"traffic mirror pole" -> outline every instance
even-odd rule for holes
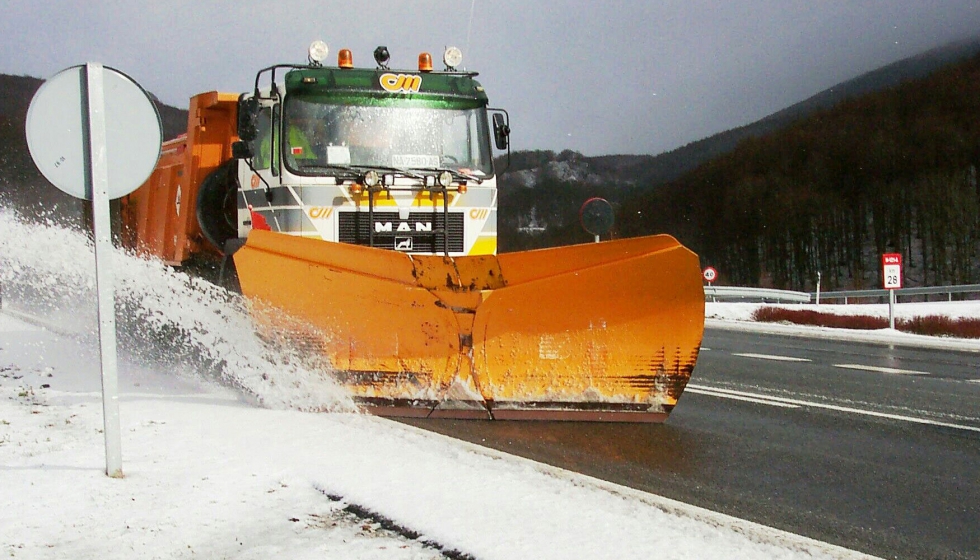
[[[116,338],[114,285],[111,266],[112,248],[108,185],[108,165],[106,149],[106,133],[103,65],[89,62],[85,65],[86,75],[83,110],[87,110],[89,165],[88,181],[93,203],[92,207],[95,244],[96,278],[103,400],[106,470],[108,476],[119,479],[123,476],[121,460],[121,437],[118,395],[118,370]]]
[[[25,132],[30,153],[39,170],[53,185],[71,196],[91,200],[95,249],[95,262],[106,463],[106,475],[115,478],[122,477],[114,285],[112,270],[113,251],[109,201],[131,193],[150,176],[160,156],[162,133],[159,115],[147,93],[127,76],[96,62],[67,68],[44,83],[35,94],[28,109]]]

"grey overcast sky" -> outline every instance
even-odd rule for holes
[[[952,41],[980,35],[980,0],[801,0],[505,1],[369,0],[342,2],[299,0],[234,0],[98,1],[0,0],[0,72],[48,78],[63,68],[92,60],[123,70],[168,104],[184,108],[191,94],[212,90],[239,92],[251,88],[256,69],[280,62],[305,63],[308,44],[316,38],[328,42],[333,62],[339,48],[352,48],[356,66],[373,66],[372,51],[376,45],[387,45],[392,54],[391,68],[414,68],[418,52],[429,51],[438,62],[447,44],[463,49],[465,69],[479,72],[493,105],[510,110],[514,149],[572,149],[587,154],[658,154],[720,131],[746,124],[865,72]]]

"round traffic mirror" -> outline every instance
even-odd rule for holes
[[[582,226],[587,232],[597,236],[604,235],[610,231],[615,221],[613,208],[609,202],[602,198],[594,197],[586,201],[580,209],[580,218]]]
[[[66,193],[77,198],[92,199],[87,175],[91,156],[104,155],[107,166],[111,169],[108,186],[109,200],[122,197],[139,187],[151,174],[159,158],[162,140],[160,119],[156,108],[145,91],[129,77],[111,68],[102,67],[102,81],[89,81],[88,65],[80,65],[63,70],[42,84],[31,101],[26,118],[26,137],[30,153],[39,170],[47,180]],[[90,100],[97,96],[103,98],[104,144],[96,147],[90,143]],[[105,154],[89,153],[92,149],[104,149]],[[101,87],[101,91],[89,90]]]

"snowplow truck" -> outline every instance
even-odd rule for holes
[[[698,356],[704,323],[704,299],[698,257],[667,234],[497,255],[497,183],[491,149],[509,150],[509,115],[488,107],[488,98],[475,73],[459,71],[459,49],[446,49],[444,71],[434,71],[430,54],[419,54],[417,69],[390,70],[386,47],[375,49],[376,68],[355,68],[350,50],[340,50],[336,66],[323,65],[328,48],[319,41],[310,48],[308,64],[278,64],[257,72],[254,90],[243,94],[203,93],[190,99],[187,133],[164,143],[158,166],[147,182],[121,202],[122,237],[128,246],[177,266],[202,258],[233,264],[241,290],[253,307],[256,327],[321,353],[332,372],[366,411],[387,416],[654,422],[664,422],[686,386]]]

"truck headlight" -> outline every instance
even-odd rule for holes
[[[376,170],[370,170],[365,173],[363,180],[363,184],[369,188],[377,187],[380,182],[380,177]]]

